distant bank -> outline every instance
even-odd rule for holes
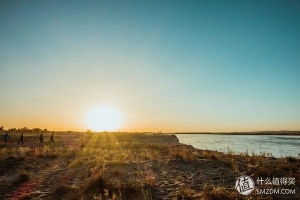
[[[300,136],[300,131],[256,131],[252,132],[176,132],[173,134],[208,134],[225,135],[291,135]]]

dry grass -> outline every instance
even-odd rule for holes
[[[28,172],[29,171],[27,171],[23,169],[22,169],[18,171],[18,177],[16,181],[14,182],[17,183],[22,183],[28,181],[28,180],[30,176]]]
[[[220,187],[211,186],[207,185],[205,185],[202,192],[203,192],[203,195],[204,199],[209,200],[230,200],[237,199],[237,194],[236,190]]]
[[[89,175],[85,180],[80,192],[80,199],[109,199],[113,200],[122,199],[158,199],[155,195],[156,190],[154,189],[159,177],[155,172],[157,170],[146,164],[157,163],[166,164],[172,161],[181,161],[186,164],[194,164],[198,161],[216,163],[234,173],[237,178],[242,174],[247,174],[256,177],[293,177],[297,180],[300,180],[300,163],[299,159],[290,157],[277,159],[264,155],[255,155],[255,150],[247,150],[243,153],[236,154],[229,148],[227,154],[214,151],[202,150],[197,150],[190,146],[179,144],[172,136],[137,134],[111,133],[103,133],[99,134],[89,133],[85,133],[85,143],[82,145],[81,134],[75,134],[71,135],[72,139],[68,138],[65,134],[55,134],[55,144],[50,144],[46,142],[39,144],[36,135],[29,136],[25,134],[26,138],[24,145],[19,148],[17,145],[9,144],[5,147],[0,148],[0,160],[6,161],[12,158],[21,158],[32,159],[32,166],[27,166],[28,169],[19,170],[19,182],[23,182],[29,179],[29,170],[33,171],[41,165],[45,167],[50,166],[50,163],[45,163],[38,161],[41,159],[48,159],[53,160],[64,158],[68,161],[68,170],[75,170],[85,168],[89,169]],[[233,185],[229,185],[225,177],[219,177],[219,184],[211,185],[207,185],[204,181],[201,187],[196,189],[186,185],[170,191],[169,196],[175,199],[195,199],[199,198],[206,199],[240,199]],[[122,170],[127,168],[135,168],[134,173]],[[3,166],[3,169],[10,167],[9,162]],[[26,146],[26,142],[29,143],[31,138],[32,144]],[[300,183],[296,181],[297,187]]]
[[[111,181],[110,177],[107,176],[105,166],[101,169],[95,168],[91,170],[91,176],[86,180],[84,184],[82,198],[85,199],[100,199],[111,200],[134,199],[151,199],[151,192],[149,187],[147,187],[147,184],[138,182],[126,183],[119,182],[117,183]],[[118,173],[113,175],[120,175]]]

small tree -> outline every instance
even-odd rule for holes
[[[15,128],[11,128],[6,131],[10,132],[16,132],[18,130]]]

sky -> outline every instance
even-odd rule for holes
[[[102,106],[114,108],[122,117],[122,124],[115,130],[120,131],[205,132],[257,131],[264,130],[300,130],[300,0],[231,1],[212,0],[206,1],[147,0],[67,1],[16,1],[1,0],[0,6],[0,124],[5,128],[38,127],[53,130],[71,130],[84,131],[90,128],[85,121],[89,112]]]

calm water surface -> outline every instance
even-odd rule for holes
[[[252,153],[259,154],[268,153],[273,155],[275,157],[285,157],[287,156],[298,157],[300,150],[300,136],[293,136],[271,135],[229,135],[207,134],[176,134],[177,137],[181,143],[192,145],[194,147],[199,149],[216,150],[222,152],[228,153],[228,151],[232,151],[236,153],[247,152],[252,156]]]

